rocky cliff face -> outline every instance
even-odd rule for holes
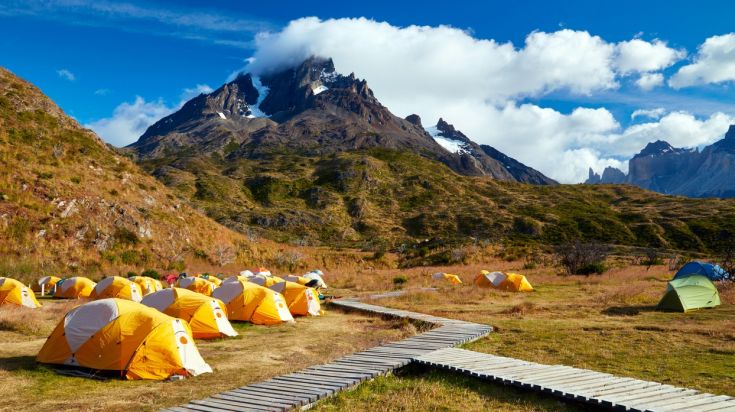
[[[598,176],[590,169],[590,177],[585,183],[593,184],[604,183],[626,183],[662,193],[683,195],[691,197],[735,197],[735,125],[731,126],[723,139],[705,148],[700,152],[694,149],[675,148],[663,140],[650,143],[629,161],[629,172],[623,181],[619,181],[622,173],[618,170],[609,175],[615,181]]]
[[[153,124],[138,141],[130,146],[143,159],[150,160],[194,151],[201,154],[217,154],[229,160],[255,158],[286,150],[308,156],[317,156],[347,151],[377,148],[411,151],[432,160],[438,160],[460,174],[472,176],[488,176],[494,179],[553,185],[552,180],[491,148],[486,151],[443,120],[435,128],[433,135],[424,130],[419,117],[414,114],[403,120],[394,115],[376,99],[366,81],[356,78],[354,74],[346,75],[336,73],[332,59],[310,58],[298,66],[277,72],[264,74],[257,78],[249,74],[241,75],[208,95],[201,95],[188,102],[178,111]],[[443,139],[458,142],[464,149],[448,148],[436,139],[439,133]]]

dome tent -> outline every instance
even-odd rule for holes
[[[533,291],[533,288],[524,275],[514,273],[490,272],[483,270],[474,280],[475,285],[482,288],[490,288],[507,291],[528,292]]]
[[[700,275],[691,275],[681,278],[672,280],[668,284],[666,292],[658,304],[658,309],[672,311],[685,312],[702,308],[711,308],[721,305],[719,294],[716,287],[707,277]]]
[[[53,292],[55,286],[61,278],[54,276],[44,276],[32,285],[32,290],[35,292],[41,292],[42,288],[43,288],[44,293],[49,294]]]
[[[64,278],[57,282],[54,294],[54,298],[88,298],[96,286],[96,283],[85,277],[72,277],[70,278]]]
[[[119,298],[140,302],[142,298],[142,293],[139,285],[126,278],[115,276],[103,278],[99,283],[97,283],[89,297],[95,300],[109,298]]]
[[[213,292],[212,296],[224,302],[227,308],[229,320],[249,321],[255,324],[270,325],[285,322],[294,322],[293,318],[282,295],[267,288],[245,281],[225,282]]]
[[[284,281],[273,284],[268,288],[283,295],[289,310],[292,315],[311,316],[318,316],[322,313],[318,295],[314,289],[289,281]]]
[[[34,309],[40,307],[40,303],[36,300],[35,295],[32,290],[19,281],[11,278],[4,277],[0,277],[0,306],[13,305],[25,307]]]
[[[315,270],[303,275],[303,279],[304,278],[309,280],[308,285],[312,287],[317,287],[323,289],[328,289],[327,285],[323,279],[324,273],[320,270]]]
[[[158,280],[150,277],[144,276],[132,276],[127,278],[137,284],[140,288],[143,296],[150,294],[163,289],[162,283]]]
[[[268,276],[266,277],[257,275],[253,277],[247,278],[248,281],[257,285],[265,287],[270,287],[278,283],[284,282],[285,280],[279,277],[275,276]]]
[[[444,280],[456,285],[461,284],[463,283],[460,278],[456,275],[442,272],[438,272],[431,275],[433,280]]]
[[[192,329],[193,337],[197,339],[205,339],[220,338],[226,336],[237,336],[237,332],[232,327],[226,316],[226,306],[220,300],[182,288],[169,288],[152,293],[143,298],[142,304],[156,309],[170,316],[186,320]]]
[[[729,279],[731,275],[718,265],[695,261],[686,264],[676,273],[673,279],[679,279],[687,276],[696,275],[701,275],[706,277],[712,281],[719,281]]]
[[[196,347],[189,326],[185,321],[171,317],[139,303],[122,299],[110,298],[90,302],[73,309],[66,314],[46,341],[35,359],[41,363],[73,366],[118,373],[126,379],[167,379],[173,375],[194,376],[212,371],[209,365],[203,360]]]
[[[183,277],[178,279],[177,284],[178,287],[187,289],[196,292],[201,293],[207,296],[211,296],[215,288],[216,288],[215,284],[205,279],[197,277]]]
[[[213,275],[208,274],[204,274],[197,277],[207,280],[211,282],[217,287],[221,285],[222,281],[222,280]]]

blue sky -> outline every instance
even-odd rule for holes
[[[577,108],[602,109],[613,115],[615,126],[590,128],[584,136],[560,146],[561,154],[577,153],[588,140],[595,155],[588,160],[589,166],[617,165],[625,160],[634,146],[642,147],[643,141],[666,133],[666,129],[627,138],[625,146],[610,147],[609,140],[621,141],[636,123],[658,121],[665,113],[684,112],[703,125],[691,133],[709,134],[701,139],[682,136],[672,138],[681,145],[698,146],[716,140],[717,128],[730,119],[723,118],[704,133],[705,123],[715,112],[735,117],[731,79],[716,79],[673,89],[666,84],[680,68],[697,60],[697,49],[709,38],[733,32],[734,3],[723,1],[690,2],[684,1],[624,1],[606,2],[572,1],[466,2],[427,1],[315,2],[290,1],[268,2],[212,1],[142,2],[113,2],[78,0],[31,2],[9,0],[0,4],[0,64],[37,85],[80,123],[89,124],[114,116],[116,108],[125,103],[150,108],[140,119],[146,124],[198,91],[219,87],[233,72],[245,66],[244,59],[258,54],[258,45],[254,40],[256,33],[267,31],[278,33],[293,20],[314,15],[321,20],[364,17],[399,29],[412,25],[436,27],[443,24],[463,30],[470,38],[511,44],[519,50],[532,32],[553,33],[566,29],[597,36],[611,45],[637,38],[653,43],[658,38],[670,49],[684,53],[673,63],[652,71],[663,76],[663,83],[645,92],[635,85],[639,74],[615,74],[614,84],[580,91],[571,86],[542,85],[543,91],[511,93],[492,103],[496,108],[529,105],[558,113],[558,123],[574,123],[571,114]],[[492,144],[562,180],[576,180],[535,160],[539,153],[529,153],[527,144],[508,142],[484,131],[489,126],[456,116],[454,120],[476,140]],[[403,102],[390,98],[390,91],[375,89],[379,97],[384,94],[388,107],[398,112],[408,110]],[[335,61],[367,78],[377,70],[353,62]],[[637,110],[661,110],[655,117],[630,116]],[[417,113],[442,113],[419,106]],[[499,118],[495,121],[499,128],[512,127]],[[570,176],[578,176],[585,165],[580,164]],[[389,82],[378,80],[373,88]],[[460,110],[444,107],[449,112]]]

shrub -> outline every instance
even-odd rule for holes
[[[393,283],[396,287],[400,287],[404,285],[408,280],[405,276],[401,275],[400,275],[393,278]]]
[[[563,266],[567,273],[572,275],[581,274],[581,275],[600,274],[606,270],[605,261],[611,249],[608,246],[598,242],[583,243],[578,240],[574,240],[576,241],[561,245],[556,248],[556,256],[560,265]]]
[[[650,267],[654,265],[659,265],[664,264],[659,249],[655,248],[647,248],[644,253],[644,257],[641,261],[640,264],[644,266]]]
[[[79,184],[81,183],[81,177],[77,176],[74,176],[70,178],[70,180],[72,183]]]
[[[153,269],[145,269],[141,274],[141,276],[149,277],[155,279],[160,279],[160,273]]]
[[[115,239],[121,244],[126,245],[137,245],[140,241],[137,234],[125,228],[117,228],[114,234]]]
[[[128,273],[127,271],[127,277],[139,276],[138,275],[137,273],[133,271],[129,271]]]
[[[129,250],[121,253],[120,256],[122,262],[129,265],[138,263],[140,259],[140,256],[138,252],[134,250]]]

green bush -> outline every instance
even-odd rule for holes
[[[136,272],[130,271],[128,273],[127,271],[127,275],[128,279],[129,277],[138,276],[138,274]]]
[[[117,228],[114,235],[115,239],[122,245],[137,245],[140,241],[137,234],[125,228]]]
[[[400,275],[393,278],[393,283],[396,287],[400,287],[407,283],[408,279],[404,276],[402,275]]]
[[[72,183],[79,184],[81,183],[81,177],[77,176],[74,176],[70,178],[70,180]]]
[[[130,265],[139,263],[140,259],[140,256],[137,250],[129,250],[125,251],[120,254],[121,261],[125,264],[126,264]]]
[[[582,275],[601,274],[605,272],[607,268],[604,262],[594,262],[583,266],[579,268],[576,272],[576,274]]]
[[[159,272],[153,269],[145,269],[141,274],[141,276],[149,277],[155,279],[160,279],[161,276],[160,276]]]

